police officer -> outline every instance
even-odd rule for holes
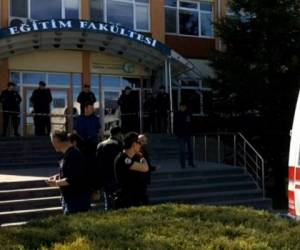
[[[118,105],[120,106],[121,116],[121,125],[123,133],[126,133],[130,131],[137,131],[138,129],[138,114],[139,106],[138,99],[134,94],[129,86],[126,86],[118,100]]]
[[[6,136],[7,130],[8,125],[10,120],[11,120],[14,131],[14,136],[19,136],[18,130],[19,122],[20,103],[22,99],[21,98],[17,91],[14,90],[15,84],[16,83],[10,82],[8,84],[8,88],[1,93],[0,98],[0,102],[2,103],[3,115],[3,131],[2,136]]]
[[[141,145],[138,139],[138,134],[133,132],[129,132],[126,136],[124,140],[124,150],[116,157],[115,164],[116,176],[121,188],[120,201],[118,205],[119,208],[126,207],[145,205],[145,198],[147,190],[147,184],[145,181],[144,174],[149,171],[149,167],[145,158],[141,158],[137,155],[139,155]]]
[[[156,97],[157,116],[157,124],[158,132],[163,133],[167,132],[168,110],[169,112],[169,97],[165,90],[165,88],[162,84],[159,89],[159,92]]]
[[[114,207],[113,201],[114,199],[114,192],[117,191],[117,184],[115,179],[114,164],[115,159],[118,154],[122,151],[123,147],[123,135],[120,127],[114,127],[110,129],[110,137],[106,140],[98,144],[96,153],[97,163],[98,176],[99,184],[99,188],[103,187],[104,191],[105,205],[105,210],[110,209]]]
[[[188,162],[189,166],[194,167],[195,167],[193,157],[192,136],[192,114],[188,111],[187,106],[185,103],[181,102],[180,105],[179,111],[175,113],[174,120],[174,132],[178,139],[180,161],[180,165],[183,170],[184,169],[186,160],[185,153],[185,148],[187,145],[188,153]]]
[[[90,85],[85,84],[83,87],[83,89],[80,93],[77,98],[77,102],[80,103],[80,109],[81,113],[79,114],[83,115],[84,113],[84,104],[87,103],[91,103],[92,105],[96,102],[96,98],[94,94],[90,89]]]
[[[38,136],[42,136],[49,135],[51,130],[50,111],[50,105],[52,101],[52,97],[50,89],[46,88],[46,84],[43,80],[39,82],[39,87],[33,91],[32,95],[30,99],[30,100],[33,105],[33,111],[34,115],[35,135]]]

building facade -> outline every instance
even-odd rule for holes
[[[32,135],[33,128],[32,107],[29,100],[32,92],[40,80],[45,81],[52,92],[53,98],[51,116],[52,128],[70,129],[72,125],[71,115],[73,108],[80,109],[76,99],[84,84],[90,85],[97,98],[95,106],[102,122],[106,129],[119,122],[120,116],[117,100],[125,87],[130,85],[139,101],[139,126],[141,131],[147,131],[146,125],[147,111],[144,106],[147,93],[157,93],[159,86],[164,85],[170,96],[171,110],[170,117],[181,101],[190,102],[194,115],[205,115],[205,98],[210,89],[201,79],[212,74],[207,59],[211,50],[219,47],[219,42],[214,35],[213,20],[226,13],[226,1],[222,0],[77,0],[1,0],[0,11],[0,91],[6,88],[8,80],[15,82],[22,97],[20,121],[21,119],[20,133],[24,135]],[[170,121],[170,131],[173,126]]]

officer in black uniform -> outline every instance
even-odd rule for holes
[[[117,157],[115,161],[115,166],[116,176],[121,188],[121,193],[119,201],[118,208],[145,205],[145,200],[148,200],[144,197],[147,195],[147,182],[145,181],[144,174],[149,171],[149,167],[145,158],[141,158],[139,155],[141,145],[138,139],[138,134],[133,132],[129,132],[126,136],[124,140],[124,150]]]
[[[79,114],[84,115],[84,107],[85,103],[91,103],[93,106],[96,101],[96,98],[94,94],[90,89],[90,85],[85,84],[83,87],[83,89],[80,93],[77,98],[77,102],[80,103],[80,107],[81,113]]]
[[[97,159],[97,172],[99,188],[103,187],[105,200],[105,210],[110,209],[114,207],[114,203],[113,202],[114,198],[114,194],[118,187],[116,182],[114,168],[114,161],[117,155],[122,151],[123,147],[123,135],[120,127],[114,127],[110,129],[110,137],[106,140],[98,144],[97,149],[96,155]]]
[[[165,88],[162,84],[159,89],[159,92],[156,97],[157,116],[157,124],[158,132],[162,133],[166,133],[167,131],[169,107],[169,97],[165,90]]]
[[[52,96],[50,90],[51,89],[46,88],[46,84],[44,81],[40,81],[39,84],[39,88],[34,90],[30,99],[30,100],[33,105],[33,110],[34,115],[35,135],[38,136],[42,136],[49,135],[51,130],[50,111],[50,105],[52,101]]]
[[[139,101],[138,97],[134,95],[131,88],[128,86],[126,86],[118,100],[118,105],[120,106],[121,116],[121,125],[123,133],[127,133],[131,131],[138,131],[138,121]]]
[[[14,136],[19,136],[18,130],[19,122],[20,103],[22,99],[21,98],[17,91],[14,90],[15,84],[16,83],[10,82],[8,84],[8,88],[1,93],[0,98],[0,102],[2,103],[3,115],[3,131],[2,136],[6,136],[7,130],[8,125],[10,120],[11,120],[14,131]]]

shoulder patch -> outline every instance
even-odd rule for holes
[[[132,159],[128,157],[126,158],[125,159],[125,163],[129,165],[130,164],[132,163]]]

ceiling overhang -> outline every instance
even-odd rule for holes
[[[33,21],[15,26],[0,29],[0,60],[13,56],[41,50],[75,50],[97,52],[102,52],[125,58],[134,62],[145,66],[152,70],[160,70],[164,65],[166,60],[170,61],[176,73],[193,71],[195,67],[192,63],[162,43],[153,38],[116,24],[88,21],[84,20],[54,19],[49,20]]]

